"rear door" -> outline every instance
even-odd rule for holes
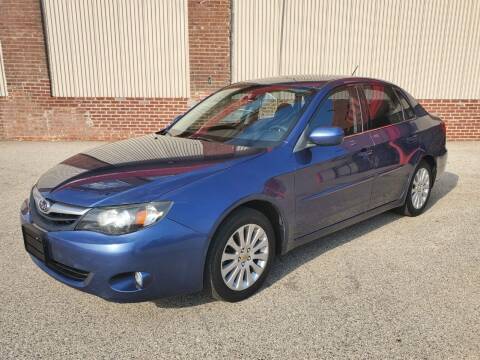
[[[367,125],[368,131],[374,144],[373,160],[376,174],[372,189],[372,195],[369,208],[374,208],[391,202],[400,199],[407,184],[410,171],[410,158],[418,146],[418,142],[415,133],[414,115],[413,111],[409,112],[403,110],[402,102],[406,100],[399,97],[394,88],[385,83],[372,83],[363,85],[364,97],[369,118]]]
[[[344,130],[346,136],[342,144],[335,146],[310,146],[300,147],[295,153],[297,168],[295,175],[296,219],[296,237],[301,237],[366,211],[370,200],[371,189],[374,173],[371,157],[373,150],[373,142],[368,134],[363,132],[365,116],[361,105],[358,89],[354,86],[335,88],[320,105],[306,129],[305,134],[318,127],[338,126]]]

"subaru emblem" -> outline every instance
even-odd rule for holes
[[[41,199],[38,204],[39,208],[42,212],[47,213],[49,210],[51,206],[50,202],[49,201],[45,199]]]

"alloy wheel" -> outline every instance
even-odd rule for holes
[[[230,237],[226,244],[222,254],[221,263],[221,273],[224,283],[231,289],[237,291],[241,291],[246,289],[253,285],[259,278],[265,269],[268,261],[269,253],[269,244],[267,235],[264,229],[256,224],[246,224],[237,229]]]
[[[428,170],[422,166],[415,175],[411,192],[412,205],[413,205],[415,209],[421,209],[426,202],[429,194],[430,188],[430,176]]]

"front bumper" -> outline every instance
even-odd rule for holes
[[[47,245],[49,257],[53,262],[89,273],[82,281],[69,276],[35,257],[31,256],[34,262],[43,270],[56,279],[72,287],[101,297],[108,300],[120,302],[132,302],[149,300],[167,296],[191,293],[202,290],[203,284],[203,271],[208,237],[199,233],[172,220],[165,218],[157,224],[134,233],[118,236],[113,236],[87,231],[67,231],[45,232],[44,237]],[[143,288],[136,288],[133,272],[141,272],[146,275]],[[21,224],[33,224],[29,211],[21,214]]]

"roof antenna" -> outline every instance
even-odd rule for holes
[[[358,64],[357,64],[354,70],[351,75],[352,76],[354,76],[359,66]]]

